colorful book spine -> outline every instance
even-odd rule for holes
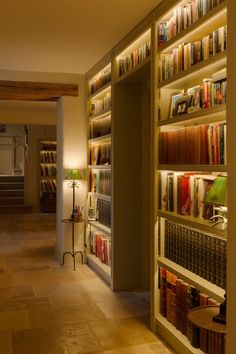
[[[208,35],[194,42],[190,43],[181,43],[178,47],[173,49],[171,53],[161,53],[161,73],[160,82],[164,81],[180,73],[181,71],[186,70],[200,62],[208,59],[212,56],[214,56],[225,51],[227,47],[227,25],[219,28]],[[177,67],[177,71],[173,69]],[[195,16],[193,13],[193,19]],[[177,65],[176,60],[178,63]]]

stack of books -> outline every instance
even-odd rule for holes
[[[105,235],[98,231],[93,231],[91,230],[89,234],[90,253],[95,255],[101,262],[111,267],[111,238]]]

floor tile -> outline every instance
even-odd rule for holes
[[[0,333],[0,353],[5,354],[11,354],[11,339],[10,332],[5,332],[7,333]]]
[[[28,316],[28,312],[23,310],[19,310],[17,311],[9,311],[1,312],[0,317],[0,332],[8,332],[13,330],[28,329],[30,328],[30,325]]]
[[[103,349],[91,331],[87,324],[74,324],[62,326],[52,327],[41,329],[37,329],[13,332],[12,335],[12,342],[13,354],[72,354],[89,353]]]
[[[149,328],[149,293],[126,291],[112,292],[108,286],[86,265],[77,265],[75,272],[71,265],[62,266],[58,264],[54,253],[56,232],[55,216],[50,214],[25,214],[27,215],[0,216],[0,354],[110,354],[168,354],[172,353],[169,348],[152,333]]]
[[[112,349],[117,347],[121,347],[147,343],[156,341],[156,337],[148,328],[148,318],[138,317],[134,318],[125,319],[113,320],[115,319],[103,321],[91,322],[89,324],[96,337],[98,338],[104,349]]]

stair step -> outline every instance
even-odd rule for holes
[[[30,205],[15,205],[1,206],[0,204],[0,215],[17,213],[18,214],[28,213],[32,211],[32,206]]]
[[[22,175],[0,175],[0,182],[24,182],[24,176]]]
[[[0,188],[0,197],[6,197],[4,198],[13,197],[23,197],[24,199],[24,190],[22,189],[7,189],[1,190]]]
[[[4,206],[5,204],[5,206],[10,205],[24,205],[24,197],[0,197],[0,205]]]
[[[0,180],[0,190],[8,190],[12,189],[14,190],[18,189],[20,190],[24,190],[24,182],[1,182]]]

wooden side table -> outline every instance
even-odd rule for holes
[[[225,344],[226,326],[225,324],[214,322],[212,318],[219,313],[219,306],[215,305],[209,305],[207,306],[203,306],[197,307],[189,311],[188,318],[193,325],[197,326],[201,330],[205,330],[208,335],[208,340],[210,341],[209,337],[212,338],[211,343],[208,348],[208,354],[224,354],[225,350],[224,348]],[[218,339],[214,342],[214,337],[215,333]]]
[[[83,251],[81,250],[75,251],[74,248],[74,233],[75,224],[80,223],[84,223],[84,220],[72,219],[63,219],[62,222],[65,223],[71,224],[72,228],[72,235],[71,233],[72,239],[72,250],[71,252],[69,251],[64,252],[63,257],[63,261],[62,265],[64,265],[64,259],[66,254],[68,254],[72,256],[73,258],[74,266],[74,270],[76,270],[75,265],[75,258],[76,254],[80,253],[81,257],[82,265],[84,262],[84,249]],[[84,245],[84,241],[83,239],[83,243]]]

